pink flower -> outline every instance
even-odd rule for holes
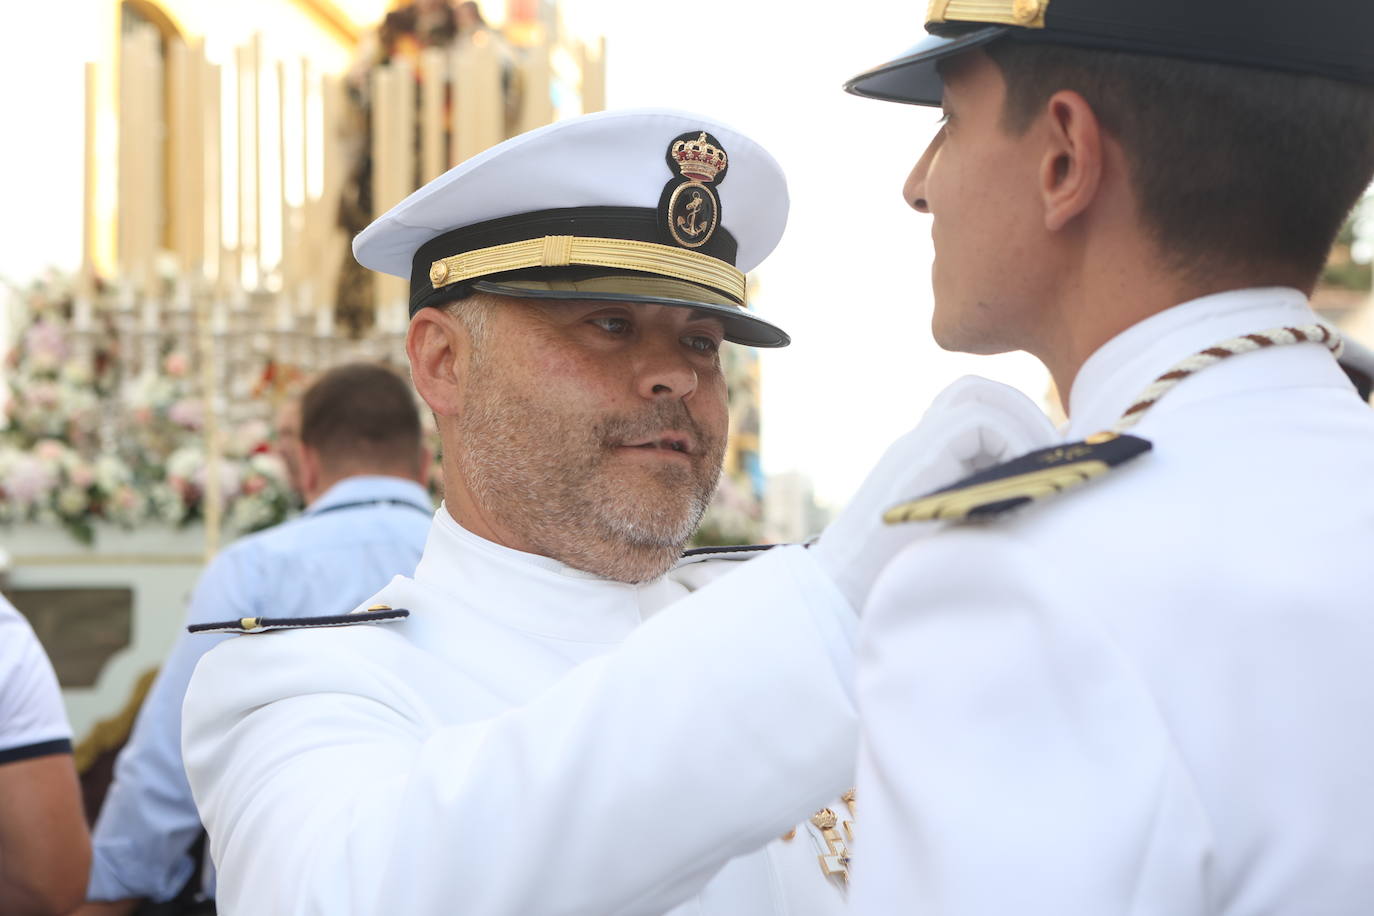
[[[59,365],[68,357],[68,350],[62,330],[58,325],[41,318],[31,326],[24,336],[24,347],[27,357],[37,366],[51,368]]]
[[[4,481],[4,488],[9,496],[17,503],[21,505],[33,504],[55,487],[57,482],[57,475],[55,469],[34,456],[20,456]]]
[[[89,465],[82,463],[73,468],[70,474],[70,478],[72,485],[83,490],[89,488],[95,481],[95,475],[93,470]]]
[[[266,482],[265,478],[259,475],[254,475],[245,480],[242,487],[242,494],[251,496],[261,492],[266,488]]]
[[[36,408],[42,410],[55,408],[60,400],[60,391],[56,385],[48,382],[36,382],[27,389],[27,400]]]
[[[204,416],[203,405],[199,399],[185,398],[173,404],[168,411],[169,418],[175,423],[187,429],[198,430],[202,427]]]
[[[46,461],[53,462],[59,461],[64,456],[66,449],[61,442],[53,439],[46,439],[38,441],[34,447],[35,456]]]
[[[169,375],[178,378],[184,377],[189,370],[189,360],[185,354],[178,351],[169,354],[164,361],[164,371]]]

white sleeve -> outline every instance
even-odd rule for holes
[[[237,638],[207,654],[196,671],[184,711],[184,758],[220,871],[219,894],[226,913],[363,914],[390,912],[413,914],[616,914],[661,913],[691,896],[729,859],[764,845],[851,784],[857,735],[855,712],[828,643],[844,637],[853,612],[800,548],[777,549],[655,615],[611,654],[580,665],[529,703],[490,719],[436,728],[387,653],[414,650],[380,627]]]
[[[65,753],[71,750],[71,732],[66,717],[57,680],[51,664],[28,622],[4,599],[0,597],[0,764],[53,753]]]
[[[1084,600],[1049,559],[992,530],[948,530],[899,554],[880,579],[865,609],[859,637],[857,692],[863,719],[858,784],[863,829],[855,850],[852,908],[860,916],[909,912],[930,916],[1091,916],[1158,913],[1193,916],[1209,913],[1207,883],[1211,836],[1205,816],[1146,686],[1093,611],[1107,594]]]

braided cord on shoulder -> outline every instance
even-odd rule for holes
[[[1281,327],[1244,335],[1223,341],[1186,358],[1161,375],[1142,392],[1113,427],[1113,431],[1121,432],[1135,425],[1149,408],[1181,381],[1201,370],[1230,357],[1270,347],[1312,342],[1324,344],[1338,359],[1343,348],[1340,336],[1335,330],[1324,324],[1309,324],[1292,327]]]

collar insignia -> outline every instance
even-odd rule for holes
[[[728,169],[728,156],[717,140],[705,131],[682,133],[669,144],[666,159],[675,176],[664,188],[659,207],[662,227],[671,241],[679,246],[691,249],[699,248],[709,241],[721,220],[721,207],[719,199],[712,186],[722,182]]]
[[[1147,440],[1132,435],[1104,432],[1089,436],[1086,440],[1037,450],[1005,463],[984,470],[931,494],[893,507],[884,514],[884,521],[890,524],[918,521],[981,519],[993,517],[1031,502],[1049,497],[1081,485],[1150,450],[1153,445]]]

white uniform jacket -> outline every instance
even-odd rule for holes
[[[546,914],[831,914],[844,908],[841,879],[823,875],[808,823],[787,843],[781,835],[851,786],[858,726],[851,699],[853,611],[800,546],[771,550],[689,595],[680,573],[641,587],[615,583],[490,543],[462,529],[441,508],[413,580],[400,576],[366,604],[411,610],[406,621],[239,636],[208,652],[193,677],[184,708],[183,758],[220,874],[218,902],[222,914],[373,914],[507,916]]]
[[[1131,432],[1152,441],[1155,449],[1093,482],[990,523],[952,525],[910,546],[884,571],[863,612],[857,679],[864,743],[858,775],[865,822],[855,856],[853,909],[862,914],[1073,916],[1351,916],[1374,911],[1374,418],[1321,345],[1301,344],[1249,352],[1206,368],[1165,395]],[[1110,427],[1146,385],[1179,360],[1231,336],[1315,321],[1301,294],[1265,288],[1198,299],[1152,317],[1110,341],[1086,362],[1072,388],[1070,441]]]

